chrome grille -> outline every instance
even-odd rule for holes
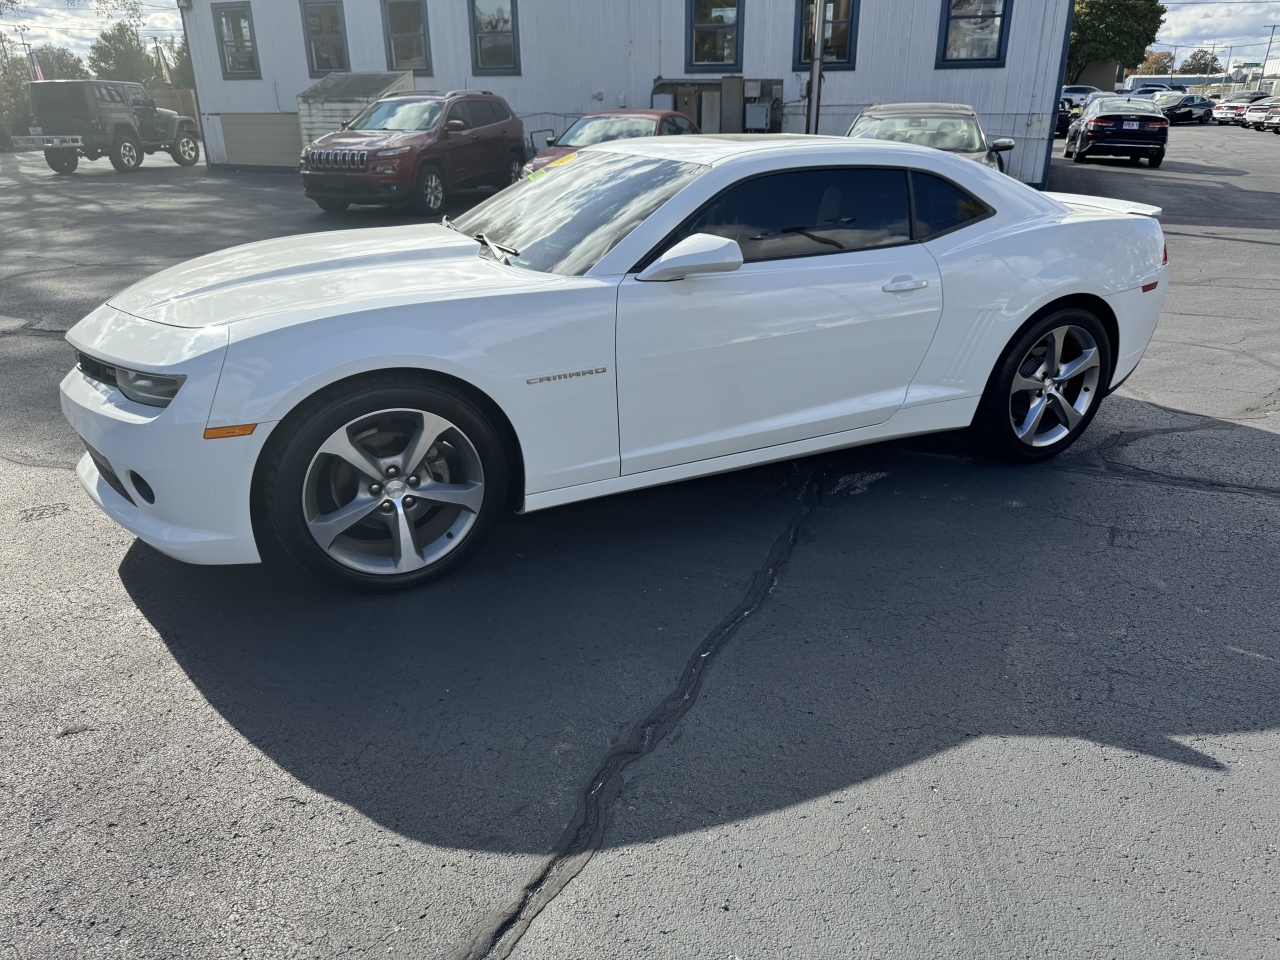
[[[368,150],[331,150],[312,150],[308,152],[308,166],[313,169],[358,170],[362,170],[367,166]]]

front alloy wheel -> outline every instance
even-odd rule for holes
[[[445,206],[447,194],[443,178],[439,170],[432,165],[425,165],[421,170],[416,182],[414,195],[411,204],[414,211],[420,215],[436,215],[441,213]]]

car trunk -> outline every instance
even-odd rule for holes
[[[91,133],[91,119],[93,115],[88,98],[90,94],[89,85],[83,83],[37,82],[30,85],[36,125],[44,135],[83,135]]]
[[[1144,113],[1130,113],[1117,112],[1109,114],[1100,114],[1088,122],[1088,133],[1091,139],[1096,139],[1109,143],[1132,143],[1139,146],[1157,146],[1163,143],[1168,129],[1169,122],[1165,117]]]

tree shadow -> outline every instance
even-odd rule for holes
[[[755,815],[841,789],[979,737],[1073,737],[1222,774],[1224,767],[1194,737],[1273,728],[1280,722],[1275,689],[1280,649],[1272,624],[1280,589],[1273,575],[1280,436],[1112,397],[1079,447],[1051,464],[1020,468],[979,458],[955,435],[853,450],[511,518],[467,569],[442,584],[394,597],[347,596],[283,570],[186,567],[136,543],[118,571],[128,592],[200,692],[225,719],[290,775],[408,837],[442,846],[507,852],[548,850],[571,816],[579,787],[614,741],[671,689],[693,647],[735,604],[790,515],[809,471],[825,471],[825,498],[810,516],[773,595],[718,662],[695,714],[675,735],[700,738],[706,749],[650,756],[664,781],[708,792],[696,812],[629,825],[628,840],[649,839]]]

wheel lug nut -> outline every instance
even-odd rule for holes
[[[374,483],[369,486],[369,494],[373,496],[377,496],[381,494],[383,489],[382,484]]]
[[[390,501],[386,501],[381,504],[380,509],[384,514],[389,514],[395,512],[395,505]]]
[[[398,476],[400,471],[397,467],[393,466],[388,466],[385,471],[385,475],[389,478],[394,478]]]
[[[407,496],[403,498],[402,503],[405,508],[410,508],[414,506],[416,502],[415,498],[411,496]]]
[[[420,482],[420,478],[416,475],[411,475],[407,478],[406,483],[411,487],[417,487]]]

